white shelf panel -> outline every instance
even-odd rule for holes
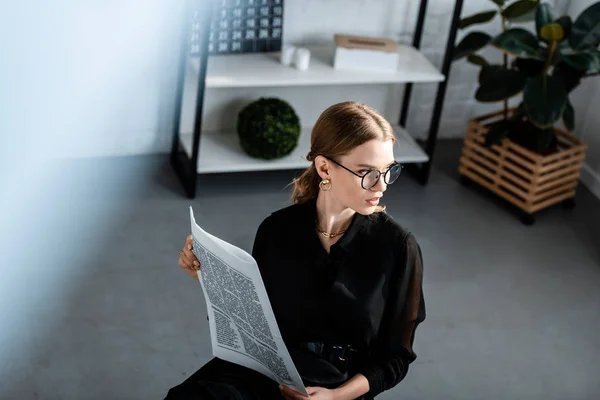
[[[318,85],[363,84],[425,82],[436,82],[443,81],[444,77],[433,64],[417,50],[409,45],[399,45],[400,60],[398,70],[394,73],[362,71],[335,70],[332,65],[334,50],[331,46],[325,47],[310,47],[311,53],[311,59],[309,69],[305,71],[299,71],[292,67],[283,66],[279,61],[279,52],[273,53],[253,53],[234,55],[209,56],[206,80],[206,88],[287,86]],[[199,57],[190,57],[191,68],[198,74],[199,68]]]
[[[251,157],[244,152],[240,146],[237,132],[203,132],[200,141],[200,151],[197,172],[205,174],[210,173],[235,172],[296,169],[307,168],[311,164],[304,159],[310,148],[310,140],[311,128],[303,128],[300,136],[298,145],[291,154],[283,158],[275,160],[262,160]],[[428,161],[428,156],[405,130],[397,126],[394,129],[399,140],[394,148],[395,158],[398,162],[406,164],[411,163]],[[191,157],[192,134],[181,134],[181,141],[187,154]]]

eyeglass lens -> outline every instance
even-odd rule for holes
[[[370,189],[377,184],[381,174],[378,170],[371,170],[363,179],[362,185],[366,190]],[[389,185],[393,183],[400,175],[402,169],[401,165],[396,164],[391,167],[386,173],[384,177],[384,182]]]

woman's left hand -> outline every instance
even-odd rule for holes
[[[324,388],[320,387],[305,387],[310,397],[307,397],[284,385],[279,385],[284,399],[289,400],[335,400],[336,398],[334,395],[334,390]]]

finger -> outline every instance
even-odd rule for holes
[[[191,250],[193,246],[193,234],[192,236],[191,234],[187,236],[186,241],[185,248],[189,249]]]
[[[196,270],[197,269],[201,266],[197,258],[193,252],[193,251],[185,247],[183,250],[182,255],[185,259],[186,263],[192,268],[194,265]]]
[[[196,270],[200,265],[200,264],[196,256],[193,252],[193,251],[189,249],[185,246],[181,251],[180,255],[183,259],[185,263],[191,267],[196,265]]]
[[[182,269],[187,270],[191,270],[191,264],[187,262],[185,258],[183,256],[179,258],[178,263],[178,264]]]
[[[191,269],[196,270],[200,268],[200,264],[198,260],[194,254],[189,251],[184,251],[181,256],[182,259],[184,263],[187,267]]]
[[[309,399],[309,397],[304,396],[292,389],[284,385],[280,385],[280,389],[282,390],[282,393],[294,400],[300,400]]]
[[[199,268],[194,268],[191,263],[186,262],[183,258],[184,257],[181,257],[178,263],[181,268],[187,273],[191,276],[194,276],[191,274],[196,274],[198,269]]]

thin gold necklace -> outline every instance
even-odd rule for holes
[[[333,233],[329,233],[325,231],[320,230],[319,225],[317,219],[315,219],[315,225],[316,229],[320,234],[329,239],[334,238],[338,236],[343,234],[346,230],[344,230],[337,232]]]

